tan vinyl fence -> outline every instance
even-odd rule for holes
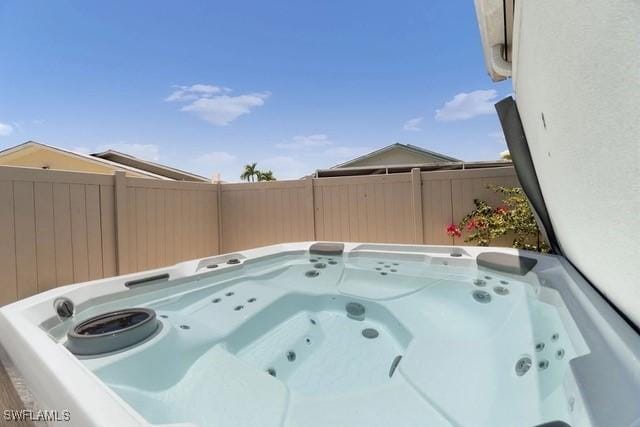
[[[116,208],[118,271],[121,274],[145,270],[173,264],[182,261],[219,253],[218,228],[218,184],[166,181],[141,178],[131,178],[116,174]]]
[[[486,188],[487,184],[519,185],[512,167],[465,170],[425,172],[417,170],[402,174],[312,179],[249,184],[214,184],[167,181],[127,177],[118,172],[114,176],[107,175],[0,166],[0,306],[57,286],[169,265],[185,260],[282,242],[318,240],[433,244],[463,244],[445,234],[446,224],[458,221],[472,209],[474,197],[496,202],[498,197]]]

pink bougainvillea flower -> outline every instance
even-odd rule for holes
[[[499,214],[503,215],[507,213],[507,209],[504,207],[500,207],[496,208],[495,212]]]
[[[478,225],[477,220],[476,222],[475,218],[473,218],[469,220],[467,224],[467,230],[470,231],[474,230]]]
[[[446,231],[449,236],[454,237],[461,237],[462,234],[461,233],[457,225],[456,225],[452,223],[448,225]]]

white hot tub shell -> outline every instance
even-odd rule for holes
[[[558,426],[629,425],[638,417],[640,339],[637,334],[562,257],[501,248],[457,247],[345,243],[342,255],[324,256],[308,252],[313,241],[278,245],[179,263],[171,267],[58,288],[0,308],[0,343],[31,390],[40,408],[70,411],[69,425],[287,425],[469,425],[506,426],[521,421],[531,426],[556,421]],[[159,332],[139,345],[103,355],[78,357],[67,349],[68,331],[93,315],[134,307],[152,307],[163,322]],[[530,258],[537,262],[531,271],[509,272],[477,264],[478,256],[488,253]],[[75,315],[65,320],[55,311],[61,297],[71,300]],[[366,308],[365,319],[357,319],[342,309],[354,301]],[[517,373],[523,358],[529,358],[524,375]],[[368,339],[364,329],[374,330],[375,340]],[[494,301],[485,305],[481,293]]]

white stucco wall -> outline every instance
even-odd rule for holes
[[[640,325],[640,203],[640,1],[636,0],[536,0],[516,2],[514,50],[514,86],[518,106],[542,190],[555,230],[565,254],[576,267],[636,323]]]

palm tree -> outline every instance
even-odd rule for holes
[[[255,177],[257,177],[259,172],[257,169],[257,163],[254,163],[250,164],[246,164],[243,172],[240,177],[242,180],[246,180],[248,182],[255,182]]]
[[[500,153],[500,156],[502,160],[512,160],[512,158],[509,150],[505,150]]]
[[[276,179],[273,175],[273,171],[269,170],[265,172],[259,171],[257,171],[257,180],[260,181],[275,181]]]

